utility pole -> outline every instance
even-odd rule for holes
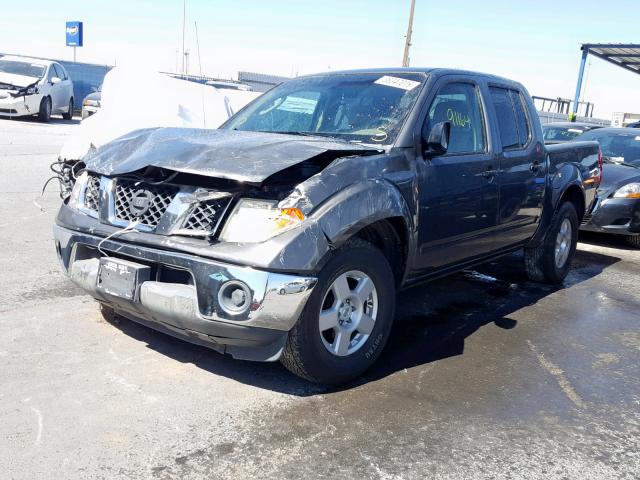
[[[410,60],[409,53],[411,42],[413,24],[415,4],[415,0],[411,0],[411,6],[410,11],[409,22],[406,37],[403,60],[402,65],[404,67],[409,67]]]
[[[186,23],[185,25],[186,19],[186,0],[183,0],[183,19],[182,40],[182,73],[184,76],[185,70],[185,33]]]
[[[201,77],[202,75],[201,60],[200,49],[198,32],[197,21],[194,21],[195,27],[196,38],[197,46],[198,59],[199,67],[199,73]]]

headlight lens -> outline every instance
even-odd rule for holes
[[[81,193],[86,185],[88,180],[88,176],[87,172],[83,172],[76,180],[73,189],[69,198],[68,206],[74,209],[78,209],[80,202],[80,197]]]
[[[618,189],[614,194],[614,198],[635,198],[640,199],[640,183],[630,183]]]
[[[221,232],[220,239],[227,242],[248,243],[259,243],[291,229],[300,224],[305,218],[304,214],[297,208],[287,208],[283,209],[277,208],[277,201],[273,201],[250,199],[241,199],[235,207]]]

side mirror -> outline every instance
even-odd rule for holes
[[[425,150],[424,152],[427,157],[431,157],[443,154],[447,152],[449,143],[451,128],[451,122],[439,122],[434,125],[429,132],[428,135],[423,130],[423,136],[422,140]]]
[[[58,77],[52,77],[51,80],[51,84],[54,85],[60,83],[62,80]]]

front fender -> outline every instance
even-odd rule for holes
[[[407,229],[407,239],[412,236],[408,234],[412,229],[412,225],[406,224],[412,217],[405,199],[395,186],[383,179],[372,179],[351,185],[331,197],[318,208],[314,214],[322,230],[333,246],[339,247],[358,231],[367,226],[381,220],[394,217],[404,218]]]

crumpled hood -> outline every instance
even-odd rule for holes
[[[32,85],[40,80],[36,77],[20,75],[12,74],[4,72],[0,72],[0,83],[9,84],[21,88]]]
[[[370,147],[324,138],[270,133],[182,128],[154,128],[134,131],[115,140],[88,154],[84,160],[88,170],[105,175],[117,175],[134,172],[149,166],[164,168],[176,171],[258,184],[275,173],[329,151],[338,152],[340,156],[361,155],[380,151]]]

